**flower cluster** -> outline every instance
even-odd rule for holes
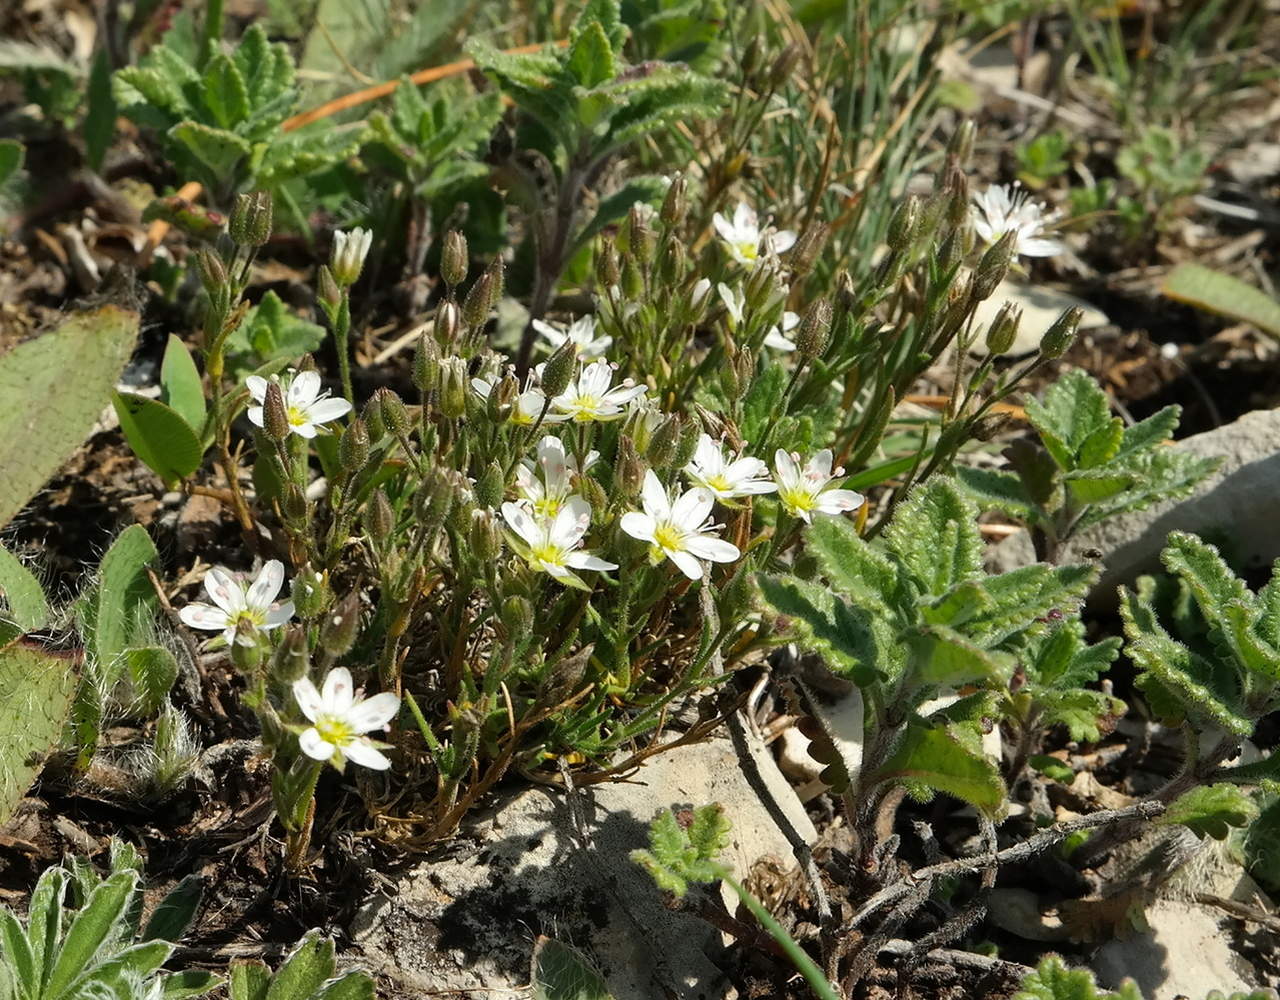
[[[1015,233],[1014,256],[1043,257],[1053,256],[1063,252],[1064,246],[1060,241],[1047,235],[1047,229],[1061,218],[1058,212],[1047,213],[1044,204],[1032,200],[1027,191],[1016,185],[994,185],[974,195],[971,216],[975,233],[985,244],[992,245],[1009,233]]]

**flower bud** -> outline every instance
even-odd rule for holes
[[[281,640],[275,651],[270,670],[272,678],[282,686],[288,686],[307,675],[310,665],[310,658],[305,626],[294,624],[286,627]]]
[[[739,63],[740,70],[744,79],[748,79],[758,66],[763,44],[759,35],[754,35],[744,48]]]
[[[917,195],[908,195],[896,208],[890,220],[886,239],[889,247],[899,253],[906,253],[913,247],[920,229],[922,213],[921,202]]]
[[[1052,360],[1060,357],[1067,351],[1074,339],[1084,314],[1081,307],[1071,307],[1063,312],[1044,335],[1040,344],[1040,355],[1044,358]]]
[[[441,414],[449,419],[457,419],[465,414],[467,383],[467,364],[464,359],[454,356],[442,359],[440,368],[441,376],[438,404]]]
[[[629,254],[623,254],[622,263],[621,289],[627,300],[638,301],[644,299],[645,278],[643,270],[633,255]]]
[[[776,90],[788,81],[799,62],[801,57],[801,49],[797,43],[791,42],[783,50],[775,60],[769,71],[768,86],[769,90]]]
[[[969,119],[962,121],[950,140],[946,151],[962,166],[968,162],[972,155],[976,133],[975,123]]]
[[[474,493],[476,502],[481,508],[494,509],[502,502],[505,490],[505,479],[502,467],[494,460],[488,465],[475,484]]]
[[[494,423],[502,423],[508,419],[519,396],[519,383],[513,374],[508,371],[499,379],[495,382],[486,401],[486,414]]]
[[[312,353],[306,353],[300,358],[295,370],[300,373],[307,371],[319,371],[318,366]]]
[[[973,303],[983,301],[991,296],[1007,274],[1013,255],[1017,233],[1008,231],[994,244],[985,251],[975,270],[972,297]]]
[[[480,328],[488,321],[492,291],[493,279],[487,270],[473,283],[464,300],[461,310],[461,317],[464,324],[469,328]]]
[[[795,339],[797,355],[806,361],[810,361],[821,356],[830,342],[832,311],[830,304],[824,299],[818,299],[808,307],[796,331]]]
[[[228,277],[223,260],[219,254],[207,247],[202,247],[196,253],[196,261],[201,281],[204,288],[212,297],[216,291],[227,285]]]
[[[787,264],[793,276],[800,277],[808,273],[826,241],[830,229],[825,223],[812,223],[801,233],[787,258]]]
[[[679,413],[668,416],[652,435],[647,450],[646,457],[651,466],[658,469],[668,468],[674,458],[682,428],[683,419]]]
[[[654,244],[654,237],[647,220],[645,209],[650,208],[646,203],[633,203],[629,211],[627,229],[628,247],[629,253],[645,266],[651,263]]]
[[[505,264],[499,255],[493,259],[485,272],[490,277],[488,306],[490,310],[495,309],[503,296],[505,285]]]
[[[379,487],[373,493],[365,509],[363,521],[365,529],[369,536],[376,544],[381,545],[390,537],[395,527],[395,513],[383,489]]]
[[[678,226],[683,222],[687,209],[687,183],[683,174],[677,174],[672,180],[667,190],[659,215],[662,222],[669,226]]]
[[[379,441],[383,438],[386,432],[386,427],[382,416],[380,399],[375,393],[366,403],[361,414],[361,419],[364,423],[371,443]]]
[[[482,566],[491,567],[501,554],[501,533],[494,516],[487,510],[477,509],[472,511],[469,539],[472,552]]]
[[[339,231],[335,233],[330,262],[330,266],[334,279],[340,287],[347,288],[354,284],[358,279],[371,246],[373,232],[357,227],[349,233]]]
[[[948,163],[946,178],[947,203],[945,209],[945,217],[949,227],[957,227],[970,217],[970,195],[967,175],[953,161]]]
[[[991,322],[986,334],[985,343],[988,353],[993,356],[1003,355],[1011,349],[1015,341],[1022,310],[1009,302],[1005,302]]]
[[[439,529],[447,519],[453,507],[456,493],[453,482],[448,474],[442,474],[420,486],[418,494],[418,517],[425,531],[432,532]]]
[[[342,469],[350,475],[354,475],[361,471],[368,462],[371,442],[366,423],[363,419],[357,418],[343,431],[339,443],[339,459]]]
[[[683,242],[673,238],[667,242],[662,255],[657,262],[657,271],[660,284],[669,288],[676,285],[683,277],[687,268],[687,255]]]
[[[334,610],[321,621],[318,644],[330,657],[336,658],[345,655],[353,646],[358,635],[360,622],[360,600],[358,592],[352,592],[338,604]]]
[[[385,426],[396,438],[406,438],[410,430],[411,424],[406,406],[399,396],[391,388],[382,387],[376,393],[379,399],[380,412]]]
[[[620,281],[620,274],[617,251],[611,241],[603,241],[596,256],[595,267],[596,284],[601,292],[619,285]]]
[[[332,601],[333,597],[326,572],[317,572],[309,563],[304,565],[294,578],[291,585],[291,596],[297,615],[304,621],[313,620],[326,610]]]
[[[412,369],[412,381],[424,400],[432,390],[436,388],[439,382],[440,356],[439,346],[433,337],[428,337],[424,331],[419,336]]]
[[[307,520],[309,512],[309,505],[304,493],[297,483],[290,481],[285,487],[282,508],[286,520],[292,524],[303,525]]]
[[[258,247],[264,245],[270,238],[273,222],[273,206],[270,194],[264,190],[251,193],[238,195],[231,212],[228,228],[229,233],[233,241],[241,246]]]
[[[634,442],[630,436],[623,434],[619,439],[615,469],[615,487],[620,499],[627,499],[637,495],[643,481],[646,468],[636,449]]]
[[[577,345],[566,339],[543,366],[541,377],[542,390],[546,396],[553,398],[565,392],[572,380],[576,367]]]
[[[697,420],[687,420],[683,426],[672,463],[675,468],[682,469],[691,461],[702,433],[702,429]]]
[[[756,357],[748,352],[742,351],[731,361],[734,372],[734,380],[736,384],[737,398],[742,398],[749,390],[754,381],[756,370]]]
[[[518,595],[513,595],[506,598],[501,605],[500,618],[503,627],[506,631],[508,640],[517,643],[528,638],[532,633],[534,618],[533,606],[528,599]]]
[[[267,437],[274,442],[285,441],[291,430],[283,394],[278,381],[271,380],[267,383],[263,405],[263,428]]]
[[[608,508],[608,498],[602,486],[592,475],[584,474],[577,479],[577,489],[580,495],[586,500],[597,515],[602,513]]]
[[[466,278],[469,261],[467,241],[462,233],[456,230],[451,230],[445,235],[441,258],[441,277],[450,288],[456,287]]]
[[[256,674],[264,659],[264,651],[261,642],[261,634],[256,626],[242,617],[237,623],[235,636],[231,644],[231,658],[234,665],[243,675],[250,676]]]
[[[943,241],[937,252],[937,259],[940,270],[944,273],[955,270],[965,258],[965,246],[966,242],[963,228],[951,231]]]
[[[342,293],[330,269],[327,264],[322,264],[318,270],[317,279],[317,297],[332,321],[334,311],[338,309],[342,300]]]

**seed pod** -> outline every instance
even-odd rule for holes
[[[435,339],[423,332],[419,336],[413,364],[412,377],[414,384],[424,401],[430,392],[436,388],[439,382],[440,351]]]
[[[946,177],[946,188],[948,200],[945,211],[947,223],[953,228],[961,225],[970,215],[970,197],[967,175],[953,162],[949,162]]]
[[[787,258],[787,264],[793,276],[801,277],[809,273],[829,234],[829,227],[823,223],[812,223],[801,233]]]
[[[488,466],[476,482],[474,490],[475,499],[478,506],[488,509],[495,509],[502,501],[505,490],[505,479],[502,467],[494,460]]]
[[[553,398],[565,392],[572,380],[575,371],[577,355],[577,345],[566,339],[545,364],[542,369],[541,380],[542,389],[546,396]]]
[[[342,469],[350,475],[355,475],[365,467],[369,458],[371,442],[366,423],[362,418],[356,418],[344,431],[339,441],[339,458]]]
[[[495,309],[503,296],[505,284],[505,264],[500,256],[494,258],[487,269],[486,273],[490,279],[488,289],[489,298],[488,303],[489,310]]]
[[[985,342],[988,353],[993,356],[1003,355],[1009,351],[1014,344],[1021,315],[1021,309],[1009,302],[1004,302],[987,330]]]
[[[391,536],[395,526],[395,513],[385,492],[379,487],[374,492],[369,501],[364,514],[364,523],[366,531],[376,544],[382,544]]]
[[[972,295],[974,303],[980,302],[990,297],[1006,275],[1012,260],[1017,234],[1013,232],[1007,232],[983,254],[975,271]]]
[[[282,508],[286,520],[295,525],[305,525],[309,512],[309,505],[304,493],[296,482],[288,482],[285,486]]]
[[[669,288],[676,285],[684,275],[687,268],[687,256],[684,245],[680,240],[669,240],[666,244],[662,255],[657,262],[657,271],[660,284]]]
[[[231,644],[231,660],[236,667],[244,676],[252,676],[256,674],[264,659],[264,651],[260,641],[260,633],[257,627],[242,617],[237,623],[235,635]]]
[[[519,396],[519,383],[513,374],[508,371],[499,379],[495,382],[486,400],[486,416],[495,423],[505,422],[510,416]]]
[[[474,282],[464,300],[461,313],[464,324],[469,328],[478,328],[483,326],[487,321],[489,315],[492,292],[493,278],[487,270]]]
[[[901,253],[906,253],[913,247],[922,222],[922,208],[920,198],[915,195],[908,195],[896,208],[890,220],[887,235],[887,243],[892,250]]]
[[[624,434],[620,436],[615,467],[615,485],[621,499],[625,499],[637,496],[644,478],[645,466],[630,436]]]
[[[595,267],[596,281],[598,288],[601,292],[618,286],[620,282],[620,274],[617,251],[612,242],[604,240],[596,257]]]
[[[332,273],[327,264],[322,264],[318,270],[317,279],[317,297],[332,319],[332,311],[337,309],[341,305],[342,293]]]
[[[830,341],[832,312],[830,304],[823,298],[812,303],[806,311],[797,329],[795,339],[797,355],[805,361],[811,361],[821,356]]]
[[[652,435],[645,455],[652,467],[659,469],[667,468],[674,458],[682,428],[683,418],[679,413],[668,416]]]
[[[406,406],[398,395],[391,388],[384,387],[377,390],[376,394],[379,400],[380,413],[384,424],[391,433],[398,438],[407,437],[411,424]]]
[[[282,638],[273,656],[270,671],[272,679],[282,686],[288,686],[307,675],[310,665],[310,652],[308,646],[305,627],[295,624],[286,627]]]
[[[672,227],[680,225],[684,220],[687,209],[687,183],[683,174],[678,173],[672,180],[667,190],[659,215],[662,222],[667,225]]]
[[[263,428],[267,437],[274,442],[284,441],[289,435],[291,427],[282,391],[278,382],[273,380],[267,383],[263,404]]]
[[[442,474],[420,487],[418,494],[418,516],[425,531],[432,532],[439,529],[447,519],[455,502],[456,492],[450,477]]]
[[[472,551],[482,566],[491,566],[501,554],[501,532],[494,517],[488,510],[476,509],[471,512],[471,523],[469,537]]]
[[[976,125],[971,119],[962,121],[949,142],[947,152],[962,166],[967,164],[972,155],[976,133]]]
[[[441,258],[441,276],[450,289],[458,286],[466,278],[469,260],[467,242],[464,235],[456,230],[451,230],[445,235]]]
[[[354,592],[343,599],[331,613],[322,620],[319,632],[319,646],[330,656],[335,658],[345,655],[353,646],[358,635],[360,622],[360,599],[358,593]]]
[[[304,621],[314,620],[330,605],[333,597],[326,572],[317,572],[309,563],[304,565],[294,578],[291,585],[291,596],[297,615]]]
[[[271,196],[266,190],[238,195],[231,213],[228,230],[233,241],[243,246],[256,247],[264,245],[270,238],[273,222],[273,208]]]
[[[439,409],[442,415],[449,419],[456,419],[465,415],[467,384],[467,364],[464,359],[457,357],[449,357],[441,360],[441,377],[438,402]]]
[[[628,300],[635,301],[643,299],[645,282],[644,271],[633,255],[628,253],[622,256],[622,270],[621,287],[623,294]]]
[[[208,247],[202,247],[196,253],[196,261],[202,285],[211,296],[220,288],[228,284],[228,278],[224,263],[220,255]]]
[[[381,399],[375,394],[367,401],[362,411],[361,416],[366,428],[371,443],[381,440],[387,431],[381,412]]]
[[[787,45],[775,60],[769,72],[768,81],[769,90],[776,90],[788,81],[799,62],[802,54],[800,47],[797,43],[793,42]]]
[[[684,468],[692,459],[702,432],[701,426],[694,420],[687,420],[683,425],[672,463],[673,467],[680,469]]]
[[[1044,358],[1052,360],[1061,357],[1069,348],[1075,337],[1084,314],[1081,307],[1071,307],[1063,312],[1044,335],[1040,345],[1040,355]]]
[[[651,262],[654,243],[654,237],[647,220],[645,210],[649,205],[637,202],[633,203],[629,211],[627,228],[628,246],[631,255],[646,269]]]
[[[437,309],[434,327],[434,337],[438,344],[447,349],[454,345],[462,322],[460,308],[454,301],[446,300],[440,303]]]

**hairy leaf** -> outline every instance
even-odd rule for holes
[[[1209,836],[1217,840],[1225,839],[1233,827],[1245,827],[1260,814],[1258,807],[1252,798],[1235,784],[1222,783],[1193,788],[1169,804],[1165,813],[1157,819],[1157,823],[1167,825],[1176,824],[1186,826],[1200,837]]]

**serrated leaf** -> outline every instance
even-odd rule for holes
[[[1057,758],[1048,755],[1037,754],[1029,756],[1027,764],[1041,774],[1053,781],[1069,785],[1074,779],[1075,773],[1071,767]]]
[[[1114,417],[1109,423],[1091,432],[1080,445],[1078,459],[1078,469],[1090,469],[1105,465],[1118,455],[1124,435],[1123,421]]]
[[[1079,742],[1096,742],[1113,730],[1126,711],[1126,704],[1117,698],[1095,690],[1084,688],[1071,689],[1046,690],[1037,694],[1036,701],[1040,708],[1042,724],[1046,727],[1054,725],[1064,725],[1071,740]]]
[[[887,602],[895,598],[901,588],[897,570],[893,563],[860,537],[854,524],[846,518],[818,518],[805,531],[805,541],[808,552],[816,558],[823,575],[835,590],[855,598],[858,603],[887,610]]]
[[[1098,568],[1077,563],[1060,566],[1034,564],[987,578],[983,584],[990,601],[988,608],[970,620],[963,631],[985,644],[999,644],[1024,631],[1037,620],[1055,611],[1065,612],[1075,609],[1098,578]]]
[[[1133,486],[1137,480],[1136,475],[1126,472],[1118,472],[1107,469],[1094,469],[1069,472],[1064,478],[1064,483],[1077,507],[1105,502],[1122,494]]]
[[[177,411],[159,401],[131,393],[117,393],[111,397],[125,437],[136,456],[171,488],[195,472],[202,464],[204,450],[196,433]]]
[[[1014,995],[1013,1000],[1144,1000],[1133,981],[1126,981],[1118,993],[1100,992],[1091,972],[1086,969],[1069,969],[1057,955],[1050,955],[1040,961],[1036,969],[1024,978],[1019,992]]]
[[[1001,808],[1006,796],[1006,789],[993,763],[980,752],[967,747],[963,741],[946,726],[929,728],[912,724],[887,761],[868,778],[868,782],[901,781],[917,782],[930,788],[953,796],[984,812],[993,814]]]
[[[250,155],[251,147],[248,141],[230,131],[213,127],[191,120],[185,120],[173,126],[167,134],[169,139],[187,151],[212,177],[221,178],[232,176],[238,165]]]
[[[589,23],[577,33],[570,46],[566,63],[566,68],[581,87],[591,89],[613,78],[616,73],[613,50],[601,24],[597,21]],[[583,124],[593,124],[594,119]]]
[[[1275,337],[1280,337],[1280,302],[1253,286],[1233,277],[1196,264],[1184,263],[1176,267],[1162,282],[1162,291],[1167,297],[1253,325]]]
[[[983,586],[976,581],[963,581],[946,593],[930,601],[922,602],[919,607],[923,620],[930,624],[958,627],[991,607],[993,602]]]
[[[233,129],[248,117],[250,107],[247,87],[243,76],[234,61],[223,53],[215,53],[206,66],[203,79],[203,98],[215,124],[224,129]]]
[[[1125,429],[1122,438],[1121,445],[1116,457],[1121,458],[1156,447],[1170,439],[1180,423],[1181,406],[1171,405]]]
[[[45,625],[49,619],[50,609],[39,580],[11,553],[0,544],[0,600],[8,609],[0,614],[0,619],[10,620],[23,632],[35,631]]]
[[[1257,817],[1259,810],[1252,798],[1235,784],[1221,783],[1192,789],[1173,801],[1156,821],[1160,825],[1184,825],[1200,837],[1209,836],[1217,840],[1225,839],[1233,827],[1244,827]]]
[[[965,467],[957,467],[955,471],[957,480],[981,510],[996,510],[1023,521],[1030,521],[1034,514],[1033,504],[1027,495],[1022,480],[1014,473],[996,470]]]
[[[1054,455],[1065,472],[1076,468],[1081,448],[1091,435],[1111,424],[1110,406],[1105,393],[1095,380],[1083,370],[1071,370],[1064,374],[1046,390],[1043,403],[1030,398],[1026,403],[1025,408],[1029,421],[1043,436],[1048,435],[1061,443],[1065,450],[1065,455]],[[1054,450],[1046,439],[1046,446]]]
[[[110,306],[72,316],[53,330],[0,356],[0,429],[0,527],[5,526],[90,433],[108,400],[135,343],[139,314]]]
[[[274,975],[265,996],[265,1000],[295,1000],[299,997],[310,997],[324,981],[333,976],[335,969],[333,940],[321,936],[319,930],[312,930],[307,932]]]
[[[870,684],[879,672],[892,670],[871,615],[863,609],[848,605],[827,589],[792,577],[776,577],[761,575],[758,580],[762,596],[774,612],[787,617],[802,644],[823,656],[832,672],[862,685]]]
[[[928,594],[940,595],[964,580],[976,578],[982,574],[982,540],[976,524],[977,511],[952,480],[936,476],[915,489],[899,506],[884,536],[887,545]]]
[[[935,685],[956,688],[969,683],[988,681],[1004,677],[1012,671],[1012,659],[1009,655],[984,648],[952,629],[941,626],[927,626],[906,640],[910,650],[908,660],[915,683],[923,685]]]

